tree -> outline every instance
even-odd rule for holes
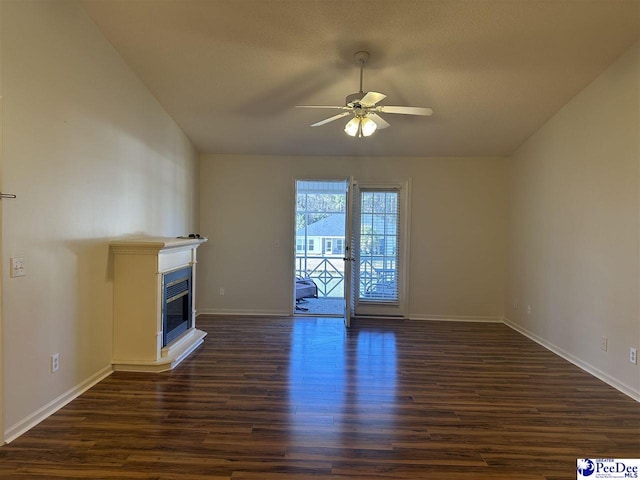
[[[297,197],[296,216],[296,230],[299,230],[329,216],[334,213],[345,213],[345,194],[307,193],[298,193]]]

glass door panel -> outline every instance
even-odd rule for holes
[[[380,186],[370,187],[360,184],[358,195],[358,204],[357,229],[359,236],[358,240],[356,310],[357,315],[377,315],[404,316],[403,285],[404,287],[403,238],[405,225],[402,211],[404,199],[402,186]]]

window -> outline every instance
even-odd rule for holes
[[[304,239],[302,238],[297,238],[296,241],[296,251],[300,252],[304,251]]]
[[[314,239],[308,239],[308,243],[307,250],[311,252],[315,250],[315,243]]]

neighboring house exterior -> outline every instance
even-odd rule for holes
[[[345,242],[345,214],[338,213],[330,215],[296,231],[296,256],[339,256],[344,254]],[[393,255],[396,251],[396,243],[395,236],[397,229],[395,216],[372,215],[366,223],[361,226],[361,253],[367,255]]]
[[[340,256],[344,254],[345,238],[345,214],[337,213],[339,214],[332,214],[324,218],[296,231],[296,256]]]

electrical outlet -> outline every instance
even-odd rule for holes
[[[9,260],[11,260],[11,264],[10,277],[13,278],[27,275],[26,273],[25,261],[23,257],[13,257]]]
[[[224,296],[225,294],[225,290],[224,288],[220,288],[219,293],[219,295]]]
[[[601,339],[600,346],[601,350],[606,351],[607,351],[608,343],[608,339],[606,336],[602,336]]]
[[[532,311],[532,309],[531,305],[527,305],[527,314],[530,315],[531,315]]]
[[[54,373],[58,371],[59,369],[59,354],[53,354],[51,357],[51,373]]]
[[[630,363],[635,364],[633,365],[637,364],[637,352],[636,348],[631,347],[630,349],[629,358]]]

